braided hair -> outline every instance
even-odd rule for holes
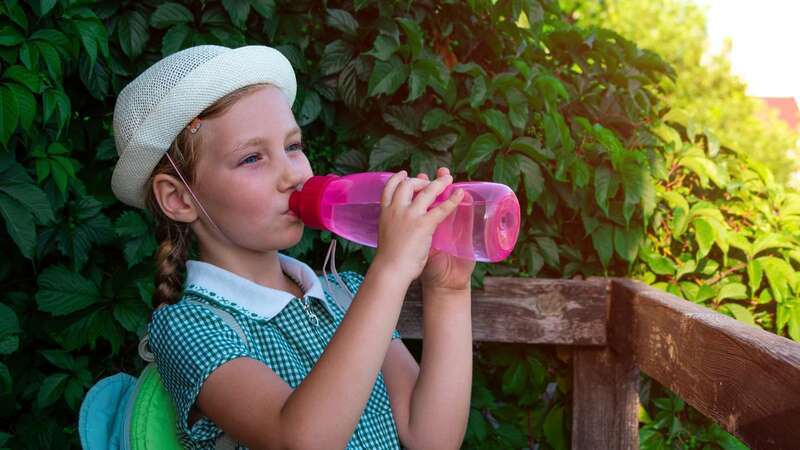
[[[155,234],[159,245],[156,255],[156,271],[154,277],[153,307],[157,308],[165,304],[174,304],[179,300],[182,290],[186,262],[195,238],[187,223],[174,221],[165,215],[157,201],[152,187],[155,176],[162,173],[178,178],[177,174],[165,155],[153,170],[145,186],[149,187],[146,199],[146,209],[155,217],[156,227]],[[184,128],[175,139],[167,152],[190,186],[193,182],[202,139],[201,133],[191,133],[188,128]],[[236,90],[219,99],[196,117],[200,119],[211,118],[222,114],[239,99],[252,92],[267,85],[265,84],[254,84]]]

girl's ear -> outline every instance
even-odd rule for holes
[[[178,180],[170,175],[161,173],[154,176],[152,188],[155,198],[164,214],[169,218],[175,221],[187,223],[194,222],[198,217],[197,211],[189,193],[185,186]]]

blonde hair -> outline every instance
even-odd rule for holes
[[[174,304],[178,300],[182,290],[183,281],[182,276],[190,248],[194,241],[194,237],[188,224],[174,221],[165,215],[157,201],[153,189],[153,180],[157,174],[167,174],[179,179],[178,175],[165,155],[152,172],[145,185],[148,189],[146,200],[146,207],[156,220],[156,237],[160,242],[156,256],[156,272],[154,278],[154,290],[152,300],[153,307],[157,308],[164,304]],[[195,180],[197,163],[199,159],[202,140],[202,127],[198,133],[193,133],[186,127],[176,137],[167,152],[190,186]],[[248,94],[268,85],[263,83],[259,83],[240,88],[220,98],[198,115],[199,119],[213,118],[224,113],[237,101]]]

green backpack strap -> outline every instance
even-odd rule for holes
[[[231,327],[248,349],[250,349],[250,345],[246,335],[237,321],[229,312],[211,305],[195,300],[185,299],[186,302],[204,307],[210,310],[223,320],[229,327]],[[149,347],[149,334],[145,334],[140,341],[138,349],[140,357],[148,363],[154,363],[154,356]],[[227,434],[224,433],[219,436],[215,442],[215,450],[234,450],[238,447],[235,440]]]

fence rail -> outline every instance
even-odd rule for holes
[[[572,449],[638,449],[638,382],[640,370],[669,388],[689,404],[755,449],[800,449],[800,344],[632,280],[609,278],[570,280],[486,277],[483,289],[472,291],[473,338],[477,341],[570,345],[573,351]],[[422,305],[420,288],[412,285],[397,326],[405,338],[422,339]]]

